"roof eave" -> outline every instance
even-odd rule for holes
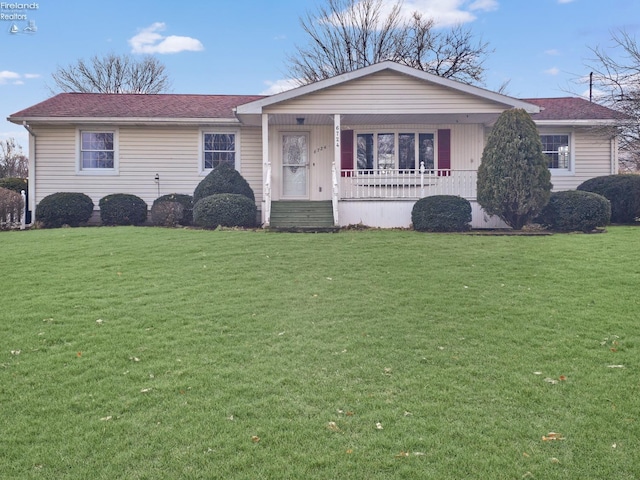
[[[613,126],[618,124],[621,122],[619,120],[611,119],[573,119],[551,120],[539,120],[533,119],[535,124],[539,126]]]

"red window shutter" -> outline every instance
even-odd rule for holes
[[[354,163],[354,134],[353,130],[342,130],[341,133],[340,145],[341,155],[341,176],[348,176],[349,177],[353,175]]]
[[[450,176],[450,171],[442,171],[451,169],[451,129],[440,129],[438,132],[438,168],[440,176]]]

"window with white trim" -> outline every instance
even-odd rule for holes
[[[546,156],[548,161],[548,169],[565,170],[567,171],[571,169],[571,160],[570,135],[566,134],[541,134],[540,137],[543,148],[543,152]]]
[[[80,139],[79,156],[79,169],[82,171],[114,171],[116,167],[116,135],[114,131],[97,131],[81,130],[79,134]]]
[[[237,135],[233,132],[203,132],[202,170],[209,170],[214,169],[224,163],[236,169],[237,143]]]
[[[432,170],[436,168],[435,144],[435,134],[431,132],[414,132],[400,131],[396,132],[381,132],[371,133],[367,132],[357,133],[356,138],[357,170],[397,170],[406,172],[419,170],[422,162],[427,170]]]

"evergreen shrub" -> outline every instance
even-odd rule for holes
[[[105,196],[99,202],[101,222],[105,225],[141,225],[147,220],[147,205],[145,201],[135,195],[129,194],[118,193]]]
[[[193,199],[194,205],[200,200],[211,195],[227,193],[243,195],[255,202],[255,198],[254,193],[249,184],[239,172],[227,164],[221,164],[213,170],[199,183],[194,192]]]
[[[611,222],[615,223],[630,224],[635,223],[637,218],[640,217],[640,175],[630,174],[621,174],[597,177],[587,180],[577,187],[578,190],[596,193],[605,197],[611,202]]]
[[[91,198],[83,193],[71,192],[59,192],[44,197],[39,203],[36,208],[36,220],[40,222],[44,228],[58,228],[64,225],[76,227],[87,223],[93,212],[94,204]]]
[[[458,232],[470,230],[470,223],[472,219],[472,209],[469,201],[459,196],[445,195],[437,195],[423,198],[417,201],[412,210],[412,218],[413,228],[418,231],[435,232]]]
[[[193,221],[193,198],[191,195],[172,193],[157,198],[153,203],[151,210],[151,218],[154,225],[169,226],[181,225],[186,226],[191,225]],[[178,203],[182,208],[170,204]],[[170,205],[162,205],[166,203]]]
[[[194,224],[201,227],[214,229],[219,226],[228,227],[238,227],[251,228],[256,226],[257,208],[254,201],[243,195],[239,194],[214,194],[200,200],[194,205],[193,216]]]
[[[598,194],[585,191],[574,190],[570,191],[555,192],[551,194],[549,201],[537,221],[549,229],[560,231],[576,231],[591,232],[597,227],[603,227],[609,223],[611,216],[611,205],[608,199]]]

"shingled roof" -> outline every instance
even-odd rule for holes
[[[536,121],[573,120],[614,120],[623,118],[623,116],[618,112],[580,97],[563,97],[559,98],[540,98],[522,99],[523,101],[537,105],[541,108],[540,113],[532,114],[532,118]]]
[[[259,95],[202,95],[180,94],[106,94],[84,93],[62,93],[11,115],[10,119],[15,122],[25,119],[50,119],[79,118],[102,119],[207,119],[214,120],[235,119],[234,109],[240,105],[267,98]],[[540,113],[532,114],[533,119],[537,121],[600,120],[615,120],[621,118],[621,114],[608,108],[577,97],[565,97],[561,98],[534,98],[521,100],[541,107]]]
[[[30,118],[163,118],[188,119],[231,119],[236,118],[233,109],[239,105],[261,99],[264,96],[236,95],[200,95],[178,94],[110,94],[88,93],[62,93],[11,115],[13,119]]]

